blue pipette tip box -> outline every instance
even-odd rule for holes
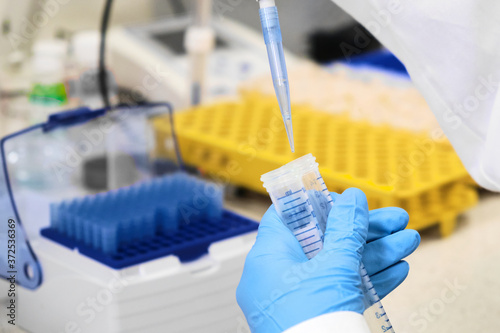
[[[258,229],[258,223],[229,211],[225,210],[220,219],[196,219],[187,224],[180,223],[178,230],[158,234],[153,237],[135,242],[119,248],[117,253],[112,255],[90,247],[81,242],[70,238],[50,228],[40,230],[43,236],[71,249],[77,249],[82,254],[114,269],[121,269],[170,255],[176,255],[183,263],[195,260],[208,252],[208,248],[212,243],[254,231]]]

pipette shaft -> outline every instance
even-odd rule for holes
[[[267,49],[270,67],[275,91],[279,104],[281,113],[284,121],[285,127],[292,152],[294,152],[294,142],[292,120],[290,100],[289,82],[284,54],[281,31],[277,9],[274,0],[259,0],[260,12],[259,10],[264,38]]]
[[[195,3],[195,19],[192,25],[188,28],[185,39],[185,48],[190,56],[191,66],[191,105],[199,105],[203,100],[205,96],[206,86],[206,71],[209,55],[213,49],[214,45],[215,36],[210,24],[212,13],[212,0],[197,0]]]

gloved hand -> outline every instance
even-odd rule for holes
[[[246,317],[252,332],[264,333],[273,332],[281,332],[299,323],[324,314],[339,311],[351,311],[362,313],[364,309],[359,268],[362,260],[380,297],[384,297],[405,280],[409,270],[408,264],[402,260],[416,249],[420,242],[419,234],[412,230],[404,230],[409,220],[408,214],[400,208],[384,208],[369,212],[366,197],[363,192],[357,189],[348,189],[342,195],[332,194],[335,203],[328,218],[323,250],[311,260],[307,259],[299,243],[282,222],[272,205],[262,219],[255,244],[247,257],[242,277],[237,290],[237,300]]]

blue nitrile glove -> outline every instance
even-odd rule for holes
[[[418,233],[412,230],[403,230],[407,225],[409,217],[404,210],[397,208],[385,208],[369,212],[366,198],[363,192],[357,189],[348,189],[341,195],[331,194],[336,202],[329,215],[323,250],[311,260],[307,259],[294,235],[284,226],[272,205],[262,219],[255,244],[247,257],[242,277],[237,290],[237,300],[246,317],[252,332],[264,333],[273,332],[280,332],[309,319],[328,313],[340,311],[351,311],[362,313],[364,309],[359,268],[362,259],[375,287],[381,299],[396,288],[407,276],[409,269],[408,264],[401,260],[410,254],[418,247],[420,240]]]

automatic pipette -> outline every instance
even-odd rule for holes
[[[205,97],[206,89],[206,70],[209,56],[213,49],[215,44],[215,33],[210,23],[212,18],[212,0],[197,0],[195,3],[195,19],[193,24],[187,30],[184,43],[191,60],[191,105],[198,105],[202,103]]]
[[[292,152],[294,152],[294,142],[292,120],[290,100],[289,82],[283,48],[282,38],[277,9],[274,0],[258,0],[260,8],[259,10],[264,38],[267,49],[272,77],[275,90],[284,122],[288,138]]]

